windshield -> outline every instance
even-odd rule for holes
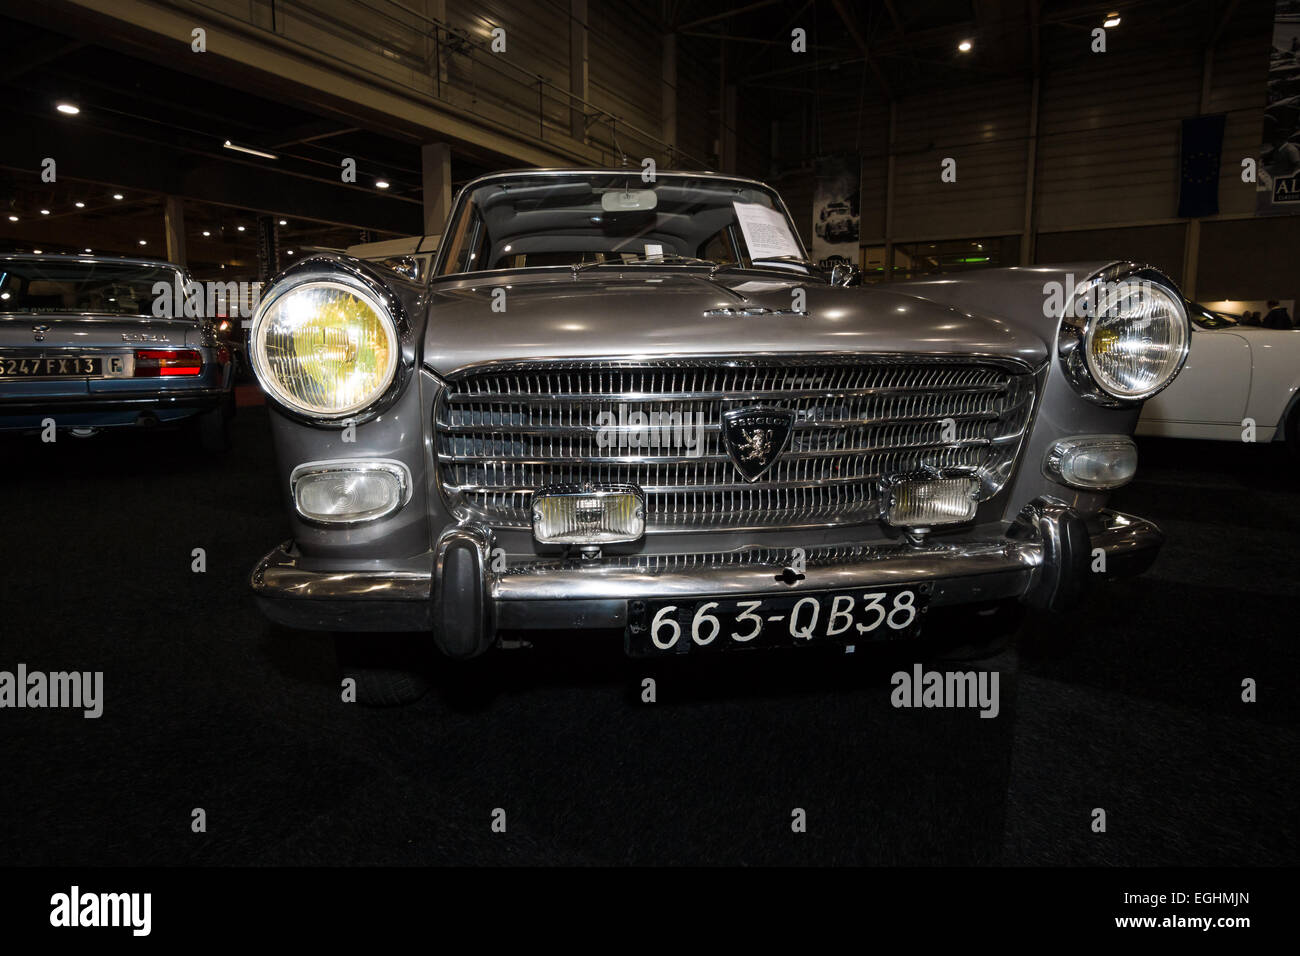
[[[1189,316],[1199,327],[1211,330],[1223,329],[1233,327],[1239,324],[1237,320],[1229,316],[1211,311],[1195,303],[1188,303],[1188,310]]]
[[[808,272],[808,267],[799,263],[806,255],[776,194],[757,185],[694,176],[660,175],[655,182],[643,183],[639,170],[621,173],[526,174],[491,179],[464,196],[447,234],[439,275],[534,267],[658,264],[751,265]]]
[[[0,262],[0,312],[40,314],[59,313],[90,313],[133,316],[150,315],[155,296],[154,283],[162,282],[173,288],[178,272],[166,266],[69,259],[61,260]]]

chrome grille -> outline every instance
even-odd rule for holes
[[[551,484],[633,483],[647,493],[647,532],[832,525],[873,520],[879,512],[879,480],[889,475],[941,471],[980,473],[992,494],[1009,473],[1032,407],[1032,377],[1009,366],[977,361],[876,359],[862,357],[851,360],[680,360],[638,363],[541,363],[511,367],[489,366],[455,376],[440,396],[436,411],[438,476],[458,516],[478,518],[499,527],[528,528],[531,497],[536,489]],[[773,466],[754,484],[742,478],[726,452],[722,424],[724,412],[754,404],[794,411],[791,441]],[[683,422],[702,423],[702,444],[692,451],[681,447],[608,447],[610,415],[617,419],[622,406],[624,416],[681,414]],[[944,419],[952,420],[952,434],[944,435]]]

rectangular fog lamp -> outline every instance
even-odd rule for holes
[[[532,505],[532,519],[534,536],[538,542],[545,544],[597,545],[637,540],[643,535],[645,526],[644,494],[634,485],[596,485],[590,486],[552,486],[538,490],[534,495]]]
[[[977,478],[956,478],[904,480],[891,485],[888,491],[886,519],[890,525],[905,527],[925,528],[960,523],[971,520],[976,513],[979,484]]]

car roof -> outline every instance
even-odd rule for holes
[[[472,180],[463,188],[465,191],[500,178],[513,178],[521,176],[536,176],[540,178],[549,176],[570,175],[641,175],[641,169],[638,165],[633,167],[589,168],[521,168],[490,173]],[[752,178],[706,171],[676,170],[656,170],[655,177],[698,178],[712,179],[719,182],[738,183],[761,188],[776,192],[768,184]]]

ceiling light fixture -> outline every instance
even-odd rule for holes
[[[229,140],[225,140],[223,144],[224,148],[272,160],[278,159],[277,155],[269,152],[235,144]]]
[[[60,102],[55,106],[58,112],[68,115],[75,115],[79,114],[80,110],[76,105],[68,102]]]
[[[287,220],[281,219],[277,222],[279,226],[286,226],[287,224]]]
[[[206,230],[205,229],[202,233],[203,237],[208,237],[211,235],[210,231]]]
[[[50,214],[50,210],[46,209],[41,209],[40,212],[41,215],[48,215]]]
[[[958,50],[963,53],[969,52],[973,49],[973,44],[971,40],[967,39],[968,40],[962,40],[958,45]]]
[[[142,239],[140,240],[139,241],[139,245],[143,246],[147,244],[147,240]]]
[[[387,181],[382,179],[378,179],[375,183],[376,188],[381,189],[387,189],[390,187],[390,183]]]
[[[246,227],[242,225],[238,225],[240,226],[237,226],[237,231],[242,232],[244,232]]]
[[[10,222],[15,222],[19,221],[19,217],[16,215],[9,215],[8,218]]]
[[[1121,22],[1121,18],[1119,12],[1113,12],[1108,14],[1102,25],[1106,28],[1114,28],[1119,26]]]
[[[74,204],[76,208],[83,208],[85,207],[85,203],[80,201],[79,201]]]
[[[114,193],[112,197],[115,200],[120,200],[124,199],[123,194],[119,193]]]

